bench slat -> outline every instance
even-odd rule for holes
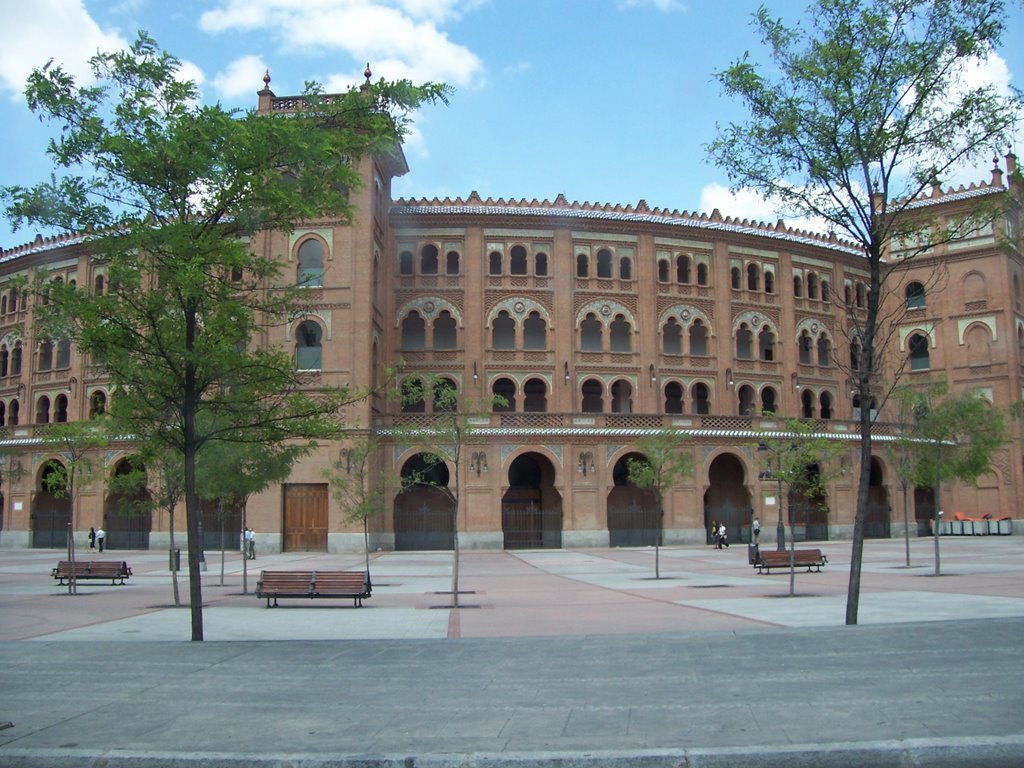
[[[802,550],[793,550],[792,555],[792,563],[794,567],[806,568],[808,572],[820,572],[821,568],[828,563],[827,556],[819,549],[806,549]],[[789,568],[791,561],[791,553],[787,551],[770,551],[768,552],[760,552],[752,565],[758,569],[758,573],[770,573],[772,568]]]
[[[361,600],[371,595],[371,586],[368,572],[338,571],[263,571],[257,585],[257,598],[267,599],[267,607],[278,605],[277,599],[283,597],[330,598],[353,598],[356,607],[361,607]]]
[[[72,577],[77,580],[96,579],[111,579],[113,583],[117,582],[123,585],[125,580],[131,576],[132,571],[125,561],[75,561],[73,569],[71,561],[59,561],[57,566],[51,571],[51,575],[58,580],[61,585]]]

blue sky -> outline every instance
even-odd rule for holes
[[[774,220],[770,207],[748,195],[729,196],[724,174],[707,161],[703,146],[714,137],[716,124],[743,118],[736,104],[724,98],[712,74],[743,54],[761,50],[749,21],[760,0],[280,0],[37,0],[0,3],[0,27],[8,33],[0,54],[0,118],[4,126],[0,184],[29,184],[46,178],[50,171],[44,153],[47,131],[28,110],[21,93],[29,71],[52,57],[73,72],[86,74],[85,62],[94,52],[126,46],[142,28],[185,63],[186,72],[200,83],[204,99],[243,109],[254,107],[267,68],[277,95],[298,94],[306,80],[319,80],[331,91],[359,81],[368,61],[376,78],[444,81],[456,88],[450,106],[428,107],[418,115],[415,131],[405,146],[411,173],[395,182],[395,197],[465,197],[475,190],[483,197],[554,199],[561,192],[571,200],[664,207]],[[1024,45],[1000,49],[981,77],[1024,87]],[[802,16],[807,0],[764,0],[773,13],[795,23]],[[1024,3],[1012,1],[1007,41],[1024,38]],[[1,220],[0,247],[10,247],[32,240],[35,230],[14,232]],[[965,181],[988,179],[988,166],[972,171]]]

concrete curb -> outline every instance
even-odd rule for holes
[[[301,754],[255,755],[236,753],[169,753],[138,751],[97,752],[77,750],[7,749],[0,753],[0,768],[138,768],[334,768],[834,768],[855,768],[860,765],[875,768],[945,768],[968,765],[974,768],[1018,768],[1024,764],[1024,736],[963,738],[922,739],[806,745],[705,749],[568,752],[480,753],[424,755],[345,755]]]

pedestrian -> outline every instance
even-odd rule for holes
[[[727,548],[729,547],[728,539],[727,534],[727,529],[724,523],[720,526],[718,533],[718,547],[720,550],[723,546]]]
[[[98,545],[98,549],[101,554],[104,551],[105,541],[105,531],[101,526],[96,532],[95,538]]]
[[[255,559],[255,549],[254,532],[248,525],[245,530],[244,539],[245,537],[245,556],[249,559]]]
[[[753,539],[755,546],[758,545],[759,536],[761,528],[761,525],[758,518],[755,517],[752,524]]]
[[[89,548],[94,550],[96,541],[96,531],[94,527],[90,527],[90,530],[88,535],[89,543]]]
[[[713,546],[717,545],[718,537],[718,525],[717,521],[713,519],[711,522],[710,533],[710,542]]]

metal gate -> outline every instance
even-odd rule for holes
[[[544,509],[538,492],[535,498],[509,497],[507,494],[502,504],[502,524],[504,544],[504,549],[551,548],[561,548],[562,512],[560,507]]]
[[[32,548],[67,548],[68,541],[69,500],[56,498],[49,492],[38,492],[32,502],[32,512],[31,516],[32,532]]]
[[[656,501],[653,492],[630,486],[617,486],[609,493],[607,511],[609,543],[613,547],[630,547],[655,546],[659,544],[660,523],[656,508]]]
[[[435,550],[452,550],[454,546],[454,519],[451,499],[441,490],[427,486],[414,486],[396,497],[394,515],[395,549],[402,551]]]

